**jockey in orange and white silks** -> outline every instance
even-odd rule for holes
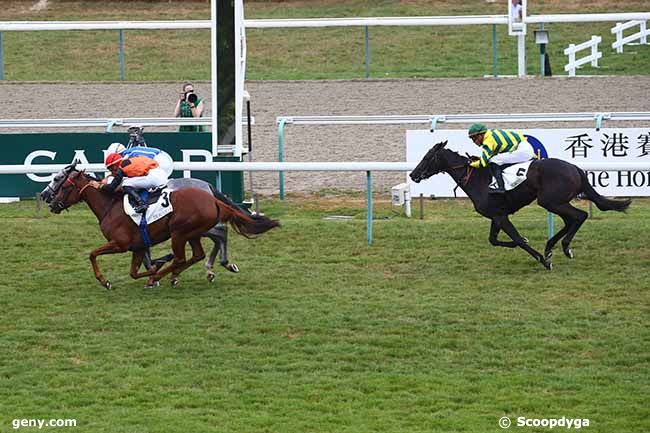
[[[129,158],[125,158],[118,153],[112,153],[106,158],[105,165],[110,170],[112,177],[108,182],[99,186],[99,189],[112,192],[119,186],[122,185],[124,191],[132,197],[136,205],[134,209],[139,213],[146,211],[146,203],[144,203],[136,191],[139,189],[148,189],[155,188],[166,185],[168,179],[166,174],[155,160],[145,156],[136,156]]]
[[[105,152],[105,156],[114,153],[120,153],[123,157],[128,158],[136,156],[145,156],[155,160],[163,171],[169,176],[170,176],[173,170],[173,160],[169,154],[157,148],[145,146],[136,146],[127,148],[122,144],[118,142],[111,143]]]

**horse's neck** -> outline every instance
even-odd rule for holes
[[[92,187],[88,187],[90,188],[86,188],[85,195],[85,200],[91,210],[95,215],[100,222],[108,213],[111,208],[113,203],[113,199],[109,195],[102,192]]]
[[[467,167],[463,160],[453,161],[455,160],[447,157],[448,167],[446,171],[453,179],[455,182],[476,205],[482,200],[484,193],[486,180],[482,169],[470,168],[472,170],[471,175]],[[464,182],[465,179],[469,176],[467,183]]]

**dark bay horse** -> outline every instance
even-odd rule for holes
[[[102,286],[108,289],[112,287],[111,283],[103,277],[98,267],[96,258],[100,255],[118,253],[129,251],[133,252],[130,275],[134,278],[149,276],[148,286],[152,286],[165,275],[171,272],[172,286],[178,285],[178,275],[184,270],[206,257],[200,242],[201,234],[209,230],[219,222],[229,223],[236,232],[248,237],[263,233],[279,225],[278,221],[259,215],[250,215],[229,203],[221,200],[209,192],[195,188],[188,188],[170,192],[170,199],[174,212],[149,225],[149,234],[153,244],[157,244],[171,238],[171,243],[174,259],[169,265],[160,269],[155,267],[140,274],[139,268],[143,261],[147,250],[141,237],[139,229],[123,209],[122,194],[111,194],[95,189],[90,182],[96,179],[82,171],[77,170],[74,164],[65,168],[57,177],[61,179],[49,193],[53,197],[49,200],[51,212],[58,213],[80,201],[84,200],[98,219],[102,233],[109,242],[90,253],[90,260],[96,277]],[[192,257],[186,261],[185,247],[188,242],[192,249]]]
[[[468,158],[446,148],[447,141],[436,144],[430,149],[410,175],[411,179],[417,183],[441,172],[447,172],[470,198],[477,212],[491,220],[489,240],[492,245],[511,248],[520,247],[550,270],[552,266],[552,250],[556,243],[561,240],[564,254],[569,258],[573,258],[570,242],[588,217],[587,213],[571,205],[571,201],[580,194],[595,203],[600,210],[626,211],[632,200],[612,200],[599,195],[589,183],[585,172],[578,167],[565,161],[557,159],[546,159],[534,161],[529,168],[526,180],[514,189],[503,194],[488,194],[488,186],[492,180],[488,169],[474,169],[470,167]],[[565,224],[563,228],[547,241],[544,256],[530,246],[527,240],[520,235],[508,217],[536,200],[541,207],[560,216]],[[513,241],[500,241],[497,236],[502,229]]]

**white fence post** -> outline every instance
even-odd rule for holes
[[[637,43],[633,41],[639,40],[638,44],[647,44],[647,40],[648,32],[645,20],[633,20],[623,23],[617,23],[616,26],[611,29],[611,33],[616,35],[616,40],[612,44],[612,48],[616,50],[617,53],[622,53],[624,49],[625,44]],[[640,28],[639,32],[630,35],[626,37],[623,31],[638,25]]]
[[[569,62],[567,66],[569,66],[569,71],[568,69],[569,75],[570,77],[574,77],[576,72],[575,57],[575,44],[570,44],[568,49],[569,51],[568,56],[569,54]]]
[[[598,44],[603,39],[597,36],[592,36],[591,41],[592,42],[591,49],[591,59],[592,57],[591,66],[594,67],[598,67]]]
[[[570,44],[568,48],[564,50],[564,54],[569,57],[569,62],[564,68],[570,77],[574,77],[576,68],[582,65],[591,62],[592,67],[598,67],[598,59],[602,58],[602,53],[598,51],[598,46],[602,41],[602,37],[598,36],[593,36],[590,40],[578,45]],[[576,52],[591,48],[591,54],[588,56],[580,58],[576,60]]]
[[[613,48],[615,48],[617,53],[623,53],[623,44],[620,42],[623,38],[623,32],[622,27],[623,23],[618,22],[616,25],[612,30],[613,34],[614,32],[616,36],[616,41],[612,45]]]
[[[647,29],[646,31],[645,25],[645,21],[641,21],[640,28],[641,26],[641,43],[643,44],[647,44],[648,42],[647,35],[648,37]]]

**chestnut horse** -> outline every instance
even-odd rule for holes
[[[90,184],[95,178],[75,168],[76,164],[66,167],[57,177],[62,179],[48,192],[51,211],[57,214],[80,201],[85,201],[98,219],[102,233],[109,242],[90,253],[90,259],[96,278],[104,288],[111,289],[112,285],[100,272],[97,262],[97,256],[133,251],[130,274],[132,278],[150,277],[146,286],[154,286],[166,273],[171,273],[171,280],[174,287],[178,284],[178,275],[187,268],[204,258],[205,254],[200,241],[201,234],[207,231],[219,222],[230,223],[234,230],[240,234],[249,237],[263,233],[279,225],[278,221],[259,215],[250,215],[233,205],[217,198],[210,193],[196,188],[181,189],[170,193],[170,201],[175,211],[148,226],[149,234],[152,244],[157,244],[171,238],[171,245],[174,258],[170,264],[160,269],[155,267],[140,274],[139,268],[144,259],[147,248],[142,240],[139,228],[123,210],[122,194],[106,193],[95,188]],[[188,241],[192,249],[192,258],[186,260],[185,247]]]

